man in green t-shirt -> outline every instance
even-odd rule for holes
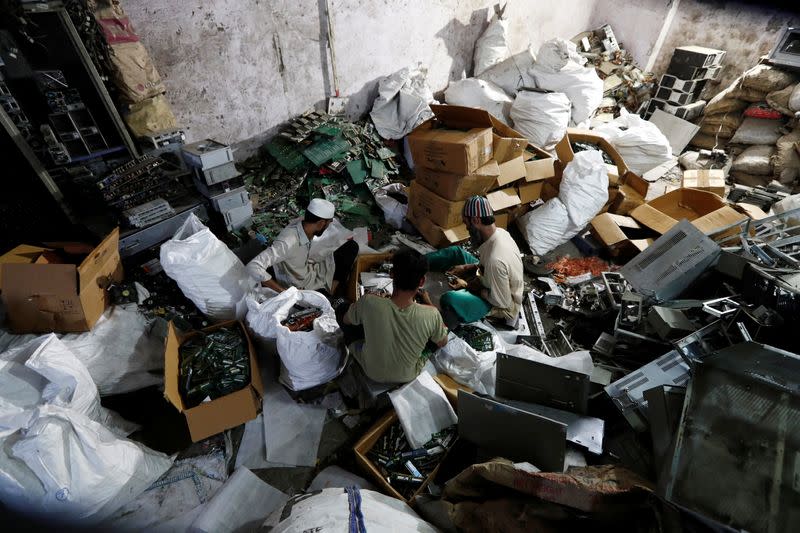
[[[424,283],[428,268],[427,260],[415,250],[403,250],[394,255],[391,275],[393,279],[393,295],[389,298],[372,295],[365,295],[349,308],[343,319],[345,326],[363,326],[364,341],[355,341],[350,345],[351,352],[360,365],[366,376],[374,381],[385,383],[404,383],[412,381],[418,376],[424,365],[423,351],[429,340],[440,348],[447,343],[448,333],[438,310],[431,305],[427,293],[423,293],[425,305],[416,303],[415,297]]]

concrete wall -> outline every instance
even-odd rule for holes
[[[180,122],[187,127],[189,140],[211,136],[225,142],[236,142],[255,137],[256,143],[273,133],[286,120],[314,106],[322,106],[331,91],[330,62],[326,48],[325,0],[123,0],[123,5],[163,77],[168,91],[167,96]],[[458,79],[471,72],[474,42],[486,26],[495,0],[329,0],[333,15],[338,71],[342,93],[351,97],[349,114],[357,116],[369,110],[376,92],[377,80],[403,67],[420,63],[429,69],[429,82],[434,92],[446,88],[449,79]],[[590,27],[599,0],[521,1],[509,1],[510,49],[516,53],[532,43],[536,49],[543,41],[558,36],[569,38]]]
[[[663,46],[656,61],[654,71],[661,74],[666,70],[675,47],[686,45],[698,45],[725,50],[724,67],[719,80],[708,84],[705,94],[715,94],[726,87],[746,70],[756,64],[761,56],[769,53],[784,26],[800,25],[800,15],[796,9],[791,11],[766,4],[716,0],[681,0]]]

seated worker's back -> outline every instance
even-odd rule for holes
[[[424,349],[429,340],[440,348],[447,343],[448,333],[439,311],[432,305],[427,292],[419,290],[424,286],[429,263],[420,253],[413,250],[403,250],[393,254],[391,274],[393,288],[391,298],[385,298],[367,294],[350,307],[341,322],[347,338],[347,329],[360,330],[364,340],[351,343],[353,356],[367,377],[374,381],[385,383],[404,383],[414,380],[419,374],[425,362],[422,356]],[[421,297],[426,306],[416,302],[416,297]]]

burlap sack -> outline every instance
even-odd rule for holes
[[[770,145],[752,145],[747,148],[733,161],[732,170],[747,174],[764,176],[771,175],[773,171],[771,159],[775,151],[775,147]]]
[[[728,95],[728,97],[746,101],[751,103],[764,101],[768,93],[769,92],[745,87],[736,87]]]
[[[776,180],[783,184],[789,184],[800,178],[800,154],[796,148],[800,139],[800,129],[795,129],[790,133],[779,138],[776,144],[776,149],[772,159],[772,164],[774,168],[774,175]]]
[[[731,171],[730,176],[735,183],[751,187],[762,186],[768,185],[772,178],[772,176],[766,176],[754,175],[738,171]]]
[[[797,77],[793,74],[765,64],[759,64],[747,71],[742,78],[742,87],[753,89],[765,92],[773,91],[782,89],[789,85],[798,81]]]
[[[708,115],[704,116],[701,123],[703,125],[707,125],[724,126],[735,129],[741,125],[744,117],[742,113],[717,113],[719,114]]]
[[[789,101],[793,91],[796,87],[800,86],[800,84],[796,85],[790,85],[783,89],[774,91],[767,94],[766,101],[769,106],[785,115],[790,116],[794,115],[789,106]]]
[[[122,99],[128,103],[134,104],[156,96],[165,92],[165,88],[153,61],[144,46],[139,42],[128,42],[111,46],[113,51],[112,60],[115,68],[114,77]]]
[[[177,128],[177,121],[164,95],[160,95],[144,100],[131,106],[130,111],[124,118],[126,123],[134,136],[139,137],[149,134],[157,133],[164,130],[169,130]]]
[[[728,141],[727,139],[723,138],[716,139],[715,136],[702,133],[697,133],[689,144],[695,147],[707,149],[723,148],[727,145]]]
[[[733,137],[736,131],[737,127],[733,127],[720,124],[709,124],[702,122],[700,128],[700,133],[712,136],[716,136],[720,138],[729,139]]]

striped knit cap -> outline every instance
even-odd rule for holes
[[[482,196],[473,196],[466,201],[463,211],[463,215],[467,217],[480,217],[491,216],[493,215],[493,211],[487,199]]]

